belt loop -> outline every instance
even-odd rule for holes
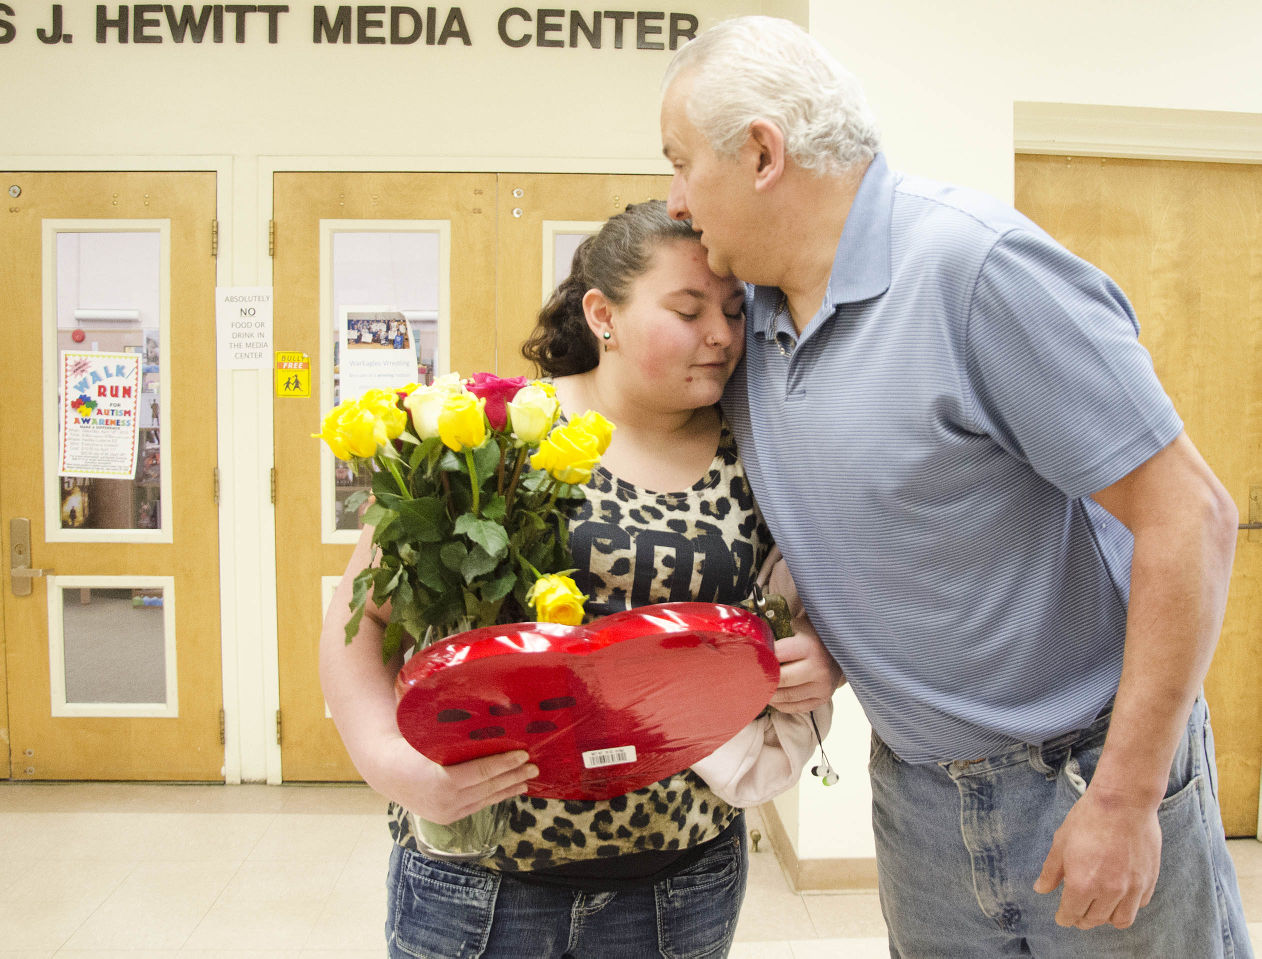
[[[1050,781],[1055,779],[1059,771],[1058,767],[1049,763],[1043,753],[1043,744],[1028,744],[1028,752],[1029,762],[1032,768],[1044,774],[1045,778]]]

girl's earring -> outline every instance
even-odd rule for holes
[[[612,334],[610,330],[605,330],[602,334],[604,341],[604,351],[607,352],[609,351],[609,341],[611,340]]]

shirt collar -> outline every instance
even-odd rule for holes
[[[880,295],[889,288],[891,276],[891,231],[893,196],[897,177],[889,168],[882,154],[877,153],[868,167],[853,200],[836,252],[829,285],[832,311],[842,304],[860,302]],[[781,303],[782,292],[776,287],[751,286],[748,293],[747,312],[752,330],[769,338],[773,336],[772,320]]]

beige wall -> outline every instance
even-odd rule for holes
[[[0,156],[7,167],[207,166],[220,171],[221,285],[270,283],[266,241],[270,170],[297,167],[638,172],[667,172],[659,154],[656,91],[669,51],[507,48],[496,35],[496,18],[507,2],[461,4],[474,46],[331,46],[311,43],[312,3],[290,2],[276,45],[266,43],[266,19],[251,17],[246,44],[95,44],[92,4],[64,4],[73,44],[44,45],[35,39],[34,28],[48,26],[52,4],[8,1],[17,35],[0,49]],[[1172,0],[1065,0],[1019,3],[990,0],[888,0],[860,3],[849,0],[696,0],[673,9],[697,15],[703,24],[750,11],[788,15],[805,24],[861,77],[883,126],[888,154],[897,167],[1011,196],[1014,113],[1027,101],[1234,113],[1251,123],[1262,117],[1262,6],[1254,0],[1224,0],[1195,6]],[[268,623],[272,531],[269,504],[259,498],[270,462],[270,385],[250,372],[238,371],[220,380],[220,460],[228,515],[221,523],[224,580],[234,603],[225,609],[225,686],[230,712],[228,778],[276,779],[280,756],[263,735],[274,698],[274,637],[258,635],[258,622]],[[829,750],[844,782],[827,791],[810,779],[782,801],[800,857],[853,857],[871,854],[863,776],[867,730],[852,697],[844,692]]]

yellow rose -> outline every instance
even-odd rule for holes
[[[398,407],[398,397],[396,392],[374,388],[366,391],[359,399],[360,407],[380,419],[383,424],[387,438],[392,440],[400,436],[407,424],[407,414]]]
[[[438,415],[438,433],[444,445],[456,452],[480,447],[487,437],[487,426],[483,408],[486,401],[466,392],[447,394],[441,411]]]
[[[601,456],[606,452],[610,443],[612,433],[615,428],[613,424],[600,414],[594,411],[589,410],[569,422],[571,426],[589,433],[596,438],[598,445],[598,451]]]
[[[512,430],[520,442],[530,446],[538,445],[547,434],[555,422],[559,409],[554,393],[549,393],[550,384],[544,384],[533,382],[519,390],[514,398],[506,404]]]
[[[582,622],[584,613],[583,604],[588,597],[580,593],[576,584],[569,576],[558,574],[547,574],[540,577],[527,593],[526,601],[535,607],[537,621],[556,623],[567,625],[578,625]]]
[[[438,419],[447,397],[455,393],[463,392],[464,388],[457,374],[445,374],[436,379],[431,385],[415,385],[409,392],[403,403],[411,416],[414,430],[421,441],[439,436]]]
[[[341,460],[350,461],[353,457],[342,434],[338,428],[339,421],[344,412],[342,406],[338,406],[326,413],[321,422],[321,431],[311,436],[323,440],[329,447],[335,457]]]
[[[530,464],[534,469],[542,469],[559,482],[569,484],[585,483],[590,477],[592,469],[600,458],[597,438],[585,430],[577,429],[570,423],[556,428],[543,440],[538,451],[531,457]]]
[[[413,428],[418,438],[424,440],[439,436],[438,420],[448,393],[430,386],[419,386],[406,397],[404,404],[412,419]]]
[[[379,446],[389,441],[383,421],[369,410],[364,409],[356,399],[339,404],[323,418],[321,433],[315,435],[324,440],[337,458],[348,461],[354,458],[368,458],[375,454]]]

